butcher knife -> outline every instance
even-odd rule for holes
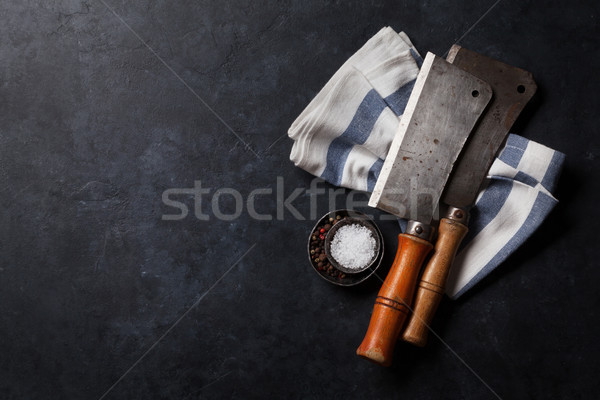
[[[357,355],[387,367],[392,362],[393,350],[409,311],[421,265],[433,246],[431,242],[434,230],[431,224],[444,186],[461,149],[492,96],[491,87],[485,82],[429,52],[423,63],[399,126],[368,204],[409,220],[405,233],[399,235],[399,243],[395,260],[377,296],[367,333],[357,351]]]
[[[493,98],[481,119],[467,141],[451,174],[442,196],[442,202],[449,207],[439,224],[438,236],[433,253],[422,274],[414,301],[413,311],[402,337],[406,341],[421,347],[426,344],[430,324],[443,295],[448,274],[458,248],[468,230],[467,226],[470,208],[474,203],[488,171],[499,149],[514,122],[537,89],[531,73],[455,45],[451,49],[447,58],[450,63],[489,83],[493,91]]]

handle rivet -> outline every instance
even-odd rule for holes
[[[454,216],[459,219],[462,219],[464,215],[462,211],[461,210],[457,210],[454,212]]]
[[[423,228],[421,226],[417,226],[416,228],[415,226],[415,231],[417,234],[421,234],[423,232]]]

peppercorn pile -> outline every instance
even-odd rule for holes
[[[317,226],[311,234],[310,245],[310,256],[313,264],[317,270],[326,274],[334,278],[343,279],[347,275],[330,264],[325,253],[324,244],[325,238],[329,229],[343,219],[340,215],[334,217],[331,217],[322,224]]]

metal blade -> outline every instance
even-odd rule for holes
[[[401,120],[397,133],[391,146],[369,202],[370,206],[379,208],[402,218],[406,218],[429,224],[453,165],[467,138],[492,96],[492,91],[488,84],[457,67],[428,52]]]
[[[470,136],[449,179],[442,201],[449,205],[463,208],[471,206],[475,201],[482,183],[501,145],[517,117],[535,92],[537,88],[531,73],[455,45],[450,50],[447,60],[456,66],[491,84],[494,96],[486,111]]]

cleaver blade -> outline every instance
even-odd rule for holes
[[[369,206],[378,208],[403,218],[429,224],[437,207],[443,189],[455,162],[469,134],[492,97],[492,90],[487,83],[452,65],[429,52],[425,59],[395,136],[369,201]]]
[[[439,201],[442,191],[455,162],[467,138],[492,97],[492,90],[486,82],[428,52],[416,81],[398,130],[389,151],[370,199],[369,205],[410,220],[405,233],[399,235],[398,250],[393,264],[376,299],[367,333],[357,351],[358,355],[386,367],[391,364],[395,344],[409,312],[421,264],[433,247],[431,243],[433,229],[430,224]]]

